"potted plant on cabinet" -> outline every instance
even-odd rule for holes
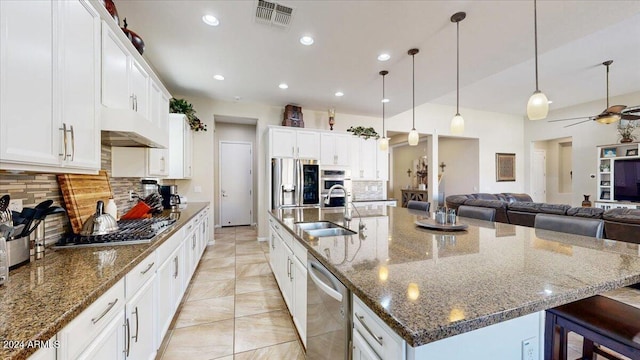
[[[170,101],[170,112],[173,113],[183,114],[186,116],[190,126],[192,130],[197,131],[207,131],[207,127],[202,121],[197,118],[195,114],[196,112],[193,108],[192,104],[184,99],[180,99],[172,98]]]
[[[639,126],[636,121],[621,120],[617,128],[619,134],[621,138],[620,141],[622,143],[627,143],[635,141],[636,137],[633,133]]]

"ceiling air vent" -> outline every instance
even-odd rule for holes
[[[276,3],[263,0],[258,0],[255,15],[256,22],[269,25],[273,25],[284,28],[288,28],[290,25],[294,10],[293,8]]]

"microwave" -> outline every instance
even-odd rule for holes
[[[346,170],[322,170],[320,180],[322,199],[324,200],[328,194],[330,188],[335,185],[341,185],[347,190],[346,193],[339,189],[332,192],[329,204],[325,204],[323,200],[321,204],[325,207],[343,207],[347,201],[348,197],[351,196],[351,186],[350,171]]]

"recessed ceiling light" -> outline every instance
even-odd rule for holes
[[[288,87],[289,86],[285,83],[281,83],[280,85],[279,83],[279,88],[282,89],[287,89]]]
[[[383,53],[381,54],[376,58],[380,61],[386,61],[390,59],[390,55],[386,53]]]
[[[224,76],[217,74],[215,76],[214,74],[214,79],[219,80],[221,81],[225,79]]]
[[[390,100],[387,98],[383,99],[380,101],[383,103],[388,103]]]
[[[219,25],[219,21],[215,16],[211,15],[204,15],[202,18],[203,22],[208,25],[213,26],[217,26]]]
[[[314,39],[310,36],[304,36],[300,38],[300,43],[306,46],[309,46],[313,44],[314,43]]]
[[[340,97],[344,96],[344,93],[339,91],[335,93],[335,96]]]

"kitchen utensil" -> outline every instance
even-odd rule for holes
[[[110,215],[104,212],[104,202],[100,200],[96,202],[96,210],[95,214],[86,221],[79,235],[87,236],[98,235],[104,235],[112,232],[118,230],[118,225],[115,219]]]
[[[153,214],[161,213],[164,209],[162,202],[162,197],[159,193],[155,192],[150,194],[142,201],[148,205],[149,205]]]
[[[97,200],[108,201],[113,195],[106,171],[102,170],[98,175],[64,174],[58,175],[58,181],[64,200],[65,207],[68,213],[69,219],[74,233],[79,234],[84,224],[88,218],[94,215]]]
[[[4,237],[5,239],[9,239],[12,235],[13,234],[15,229],[14,227],[3,224],[1,225],[0,226],[0,236]]]
[[[139,201],[134,207],[121,217],[121,220],[127,220],[144,218],[152,208],[143,201]]]
[[[0,197],[0,212],[4,212],[8,207],[10,199],[10,195],[2,195],[4,196]]]

